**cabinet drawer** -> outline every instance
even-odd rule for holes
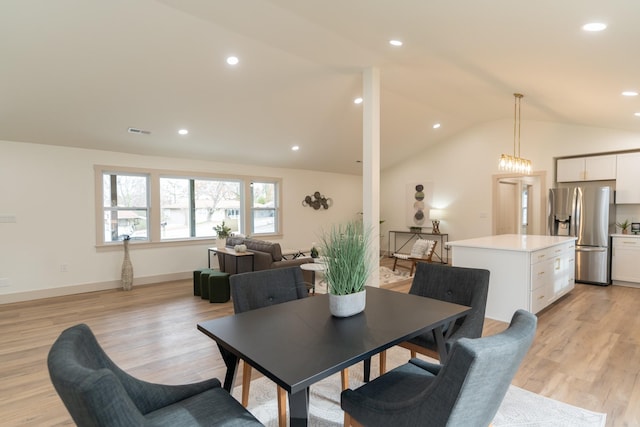
[[[615,237],[611,240],[613,240],[613,247],[616,248],[622,248],[627,247],[631,249],[632,248],[636,248],[640,249],[640,238],[629,238],[619,237]]]
[[[554,263],[553,259],[551,259],[546,261],[537,263],[531,266],[531,291],[535,290],[550,283],[553,279],[553,269]]]
[[[549,288],[549,286],[543,286],[536,289],[531,292],[531,312],[536,313],[546,307],[552,296],[552,292]]]
[[[553,259],[566,253],[575,252],[575,242],[554,246],[537,251],[532,252],[531,257],[531,265]]]

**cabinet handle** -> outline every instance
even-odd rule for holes
[[[538,254],[538,259],[541,259],[545,257],[545,255],[543,254],[539,255]]]
[[[624,241],[621,243],[625,244],[636,245],[636,242],[630,241]]]
[[[546,272],[542,271],[538,273],[538,276],[541,276],[545,274],[545,273]]]
[[[539,300],[544,298],[544,295],[542,295],[538,297]]]

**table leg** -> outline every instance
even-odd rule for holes
[[[443,332],[443,326],[438,326],[432,330],[433,335],[436,342],[439,356],[440,363],[443,364],[447,361],[447,352],[445,340],[445,336]],[[453,327],[455,322],[453,321],[448,325],[447,332],[447,338],[450,333]]]
[[[370,380],[371,362],[371,358],[364,359],[364,363],[363,370],[364,370],[363,374],[364,382],[369,382]]]
[[[306,389],[289,395],[290,419],[290,427],[308,427],[309,403],[309,388],[307,387]]]
[[[219,350],[227,368],[227,370],[224,381],[223,388],[229,392],[232,390],[236,372],[238,367],[239,362],[239,358],[234,354],[226,350],[222,346],[218,345]]]

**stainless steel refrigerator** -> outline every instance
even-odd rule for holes
[[[615,231],[615,219],[612,188],[606,186],[580,186],[572,187],[549,189],[548,220],[549,235],[570,236],[577,236],[575,262],[576,271],[575,281],[580,282],[607,286],[610,282],[610,244],[609,233]]]

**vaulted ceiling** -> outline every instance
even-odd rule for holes
[[[550,0],[530,1],[508,0],[324,0],[134,0],[3,0],[0,4],[0,139],[134,153],[361,174],[362,106],[352,101],[362,94],[362,72],[369,67],[378,67],[381,77],[381,156],[383,169],[478,123],[513,117],[513,92],[523,92],[522,120],[543,120],[640,132],[640,98],[620,95],[625,90],[640,90],[640,56],[636,51],[640,38],[640,3],[634,0]],[[595,33],[582,31],[583,23],[606,22],[607,30]],[[226,58],[233,55],[240,60],[236,66],[227,65]],[[403,47],[390,46],[390,39],[402,40]],[[137,128],[151,133],[129,133],[127,128]],[[189,134],[181,137],[176,131],[188,128]],[[507,140],[495,152],[510,148]]]

